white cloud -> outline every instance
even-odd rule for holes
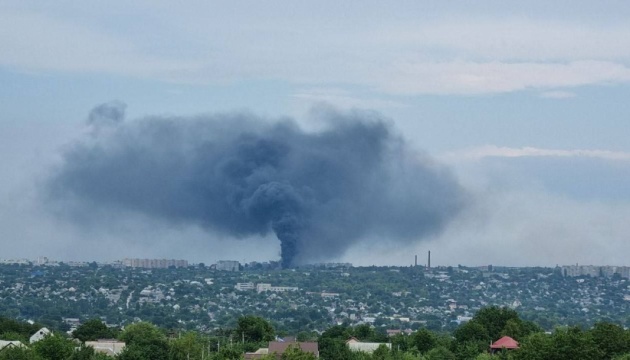
[[[552,91],[587,85],[630,82],[630,24],[584,24],[563,18],[542,20],[513,16],[486,16],[454,17],[444,13],[432,20],[394,21],[394,17],[384,17],[381,22],[373,24],[359,16],[326,18],[312,14],[307,6],[291,8],[294,16],[282,16],[267,6],[260,7],[267,17],[248,11],[232,13],[235,9],[209,6],[196,10],[192,7],[170,8],[161,4],[134,5],[128,12],[78,10],[74,7],[46,12],[29,9],[16,10],[6,6],[0,13],[0,66],[11,67],[26,71],[100,72],[168,81],[205,84],[251,80],[280,80],[303,86],[334,87],[338,84],[349,84],[396,95],[439,94],[484,94],[536,89],[544,91],[543,96],[558,98],[568,95]],[[301,92],[295,95],[304,99],[318,97],[334,103],[362,106],[363,100],[354,95]],[[118,16],[114,28],[106,16]],[[133,31],[125,32],[117,28],[128,28]]]
[[[606,160],[625,161],[630,161],[630,153],[617,151],[603,150],[593,150],[575,149],[571,150],[551,149],[544,149],[532,147],[512,148],[514,147],[502,147],[490,145],[485,146],[455,151],[443,154],[439,157],[445,161],[452,162],[470,160],[474,161],[489,157],[502,157],[506,158],[529,157],[573,157],[594,158]]]
[[[574,87],[588,85],[629,82],[630,78],[630,68],[618,63],[599,61],[578,61],[567,63],[518,63],[492,62],[482,63],[457,61],[440,63],[430,62],[402,62],[385,72],[385,76],[380,78],[379,84],[384,91],[403,94],[478,94],[512,92],[529,89],[546,89]]]
[[[536,19],[508,15],[503,17],[472,16],[443,18],[431,21],[418,21],[411,24],[387,24],[375,34],[374,40],[384,43],[389,43],[391,47],[413,50],[424,55],[428,53],[438,54],[447,60],[457,58],[478,61],[531,61],[535,62],[550,61],[567,61],[583,59],[602,60],[630,60],[630,27],[627,23],[619,24],[591,24],[563,19],[544,18]]]
[[[293,93],[292,97],[306,102],[309,107],[314,104],[325,103],[344,109],[361,108],[365,109],[370,108],[384,109],[389,108],[397,108],[408,107],[403,103],[398,101],[381,99],[373,97],[360,96],[348,91],[336,88],[309,88]]]
[[[576,97],[576,94],[572,92],[566,91],[545,91],[547,92],[542,92],[539,97],[550,99],[566,99]]]

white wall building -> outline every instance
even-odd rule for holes
[[[100,339],[96,341],[86,341],[85,344],[86,346],[90,346],[94,348],[96,352],[104,353],[110,356],[115,356],[121,353],[123,349],[124,349],[126,345],[124,342],[120,342],[115,340],[105,339]]]
[[[238,283],[235,285],[235,289],[239,291],[245,291],[254,290],[255,288],[255,287],[254,283],[250,283],[252,282],[248,283]]]
[[[0,351],[2,351],[2,350],[14,347],[24,347],[26,346],[19,341],[12,341],[0,340]]]
[[[272,286],[271,284],[267,283],[260,283],[256,285],[256,289],[258,293],[265,292],[265,291],[278,292],[297,291],[298,289],[297,287],[277,286]]]
[[[38,331],[30,337],[29,341],[31,344],[41,340],[46,336],[52,333],[51,332],[49,329],[48,329],[44,327]]]
[[[360,352],[364,352],[370,354],[372,353],[382,345],[386,346],[389,349],[391,349],[391,343],[385,343],[365,342],[361,342],[354,338],[352,338],[346,343],[350,350]]]

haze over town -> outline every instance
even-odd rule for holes
[[[30,1],[7,1],[0,4],[0,180],[0,258],[35,258],[42,255],[59,260],[113,260],[125,258],[174,258],[209,263],[228,258],[243,262],[280,260],[281,248],[276,234],[286,230],[286,209],[300,208],[300,225],[283,234],[289,237],[308,229],[311,239],[297,262],[307,262],[311,253],[320,261],[350,262],[356,265],[410,265],[414,255],[432,251],[434,264],[545,265],[568,264],[629,265],[630,171],[630,102],[630,5],[623,2],[535,1],[520,4],[497,1],[432,3],[405,1],[394,5],[378,2],[232,2],[224,4],[194,2],[181,6],[151,1],[42,4]],[[188,177],[170,187],[130,186],[128,167],[118,167],[125,149],[137,154],[149,149],[139,163],[169,179],[222,163],[227,158],[213,155],[196,163],[182,147],[209,150],[193,142],[219,133],[224,140],[244,133],[289,144],[297,162],[263,178],[290,202],[268,217],[255,217],[269,202],[245,203],[227,218],[214,214],[203,196],[188,202],[147,202],[194,194]],[[340,186],[324,187],[323,177],[305,179],[300,166],[315,168],[313,159],[349,159],[343,176],[334,171],[334,185],[360,184],[365,196],[351,195]],[[166,121],[187,135],[176,140],[149,132]],[[167,173],[167,154],[181,155],[191,166]],[[371,133],[384,150],[373,156],[359,145]],[[222,184],[215,175],[203,174],[204,184]],[[323,206],[325,196],[345,201],[341,205]],[[139,201],[116,195],[146,191]],[[190,124],[200,122],[216,127],[207,133]],[[226,140],[223,155],[239,148]],[[313,184],[323,188],[308,191],[294,185]],[[369,172],[374,183],[358,181]],[[319,158],[330,148],[345,149]],[[68,205],[68,196],[77,196],[80,201]],[[359,167],[359,154],[369,157]],[[172,204],[191,204],[184,209]]]

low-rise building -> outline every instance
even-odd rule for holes
[[[184,267],[188,267],[188,261],[184,260],[166,259],[133,259],[125,258],[122,262],[123,266],[135,268],[164,268],[177,267],[175,268]]]
[[[96,341],[86,341],[85,344],[86,346],[90,346],[94,348],[96,352],[103,353],[111,356],[115,356],[121,353],[125,347],[127,343],[118,341],[114,339],[100,339]]]
[[[267,283],[260,283],[256,285],[256,289],[258,293],[265,292],[265,291],[278,292],[297,291],[298,289],[297,287],[279,286],[272,286],[271,284]]]
[[[350,338],[346,343],[350,350],[359,352],[363,352],[371,354],[382,345],[391,350],[391,343],[366,342],[362,342],[354,338]]]
[[[255,287],[254,283],[250,283],[252,282],[248,283],[238,283],[235,285],[235,289],[239,291],[243,291],[254,290],[255,288]]]
[[[0,340],[0,352],[4,351],[2,350],[8,349],[14,347],[24,347],[26,346],[19,341],[12,341]]]
[[[311,353],[317,358],[319,358],[319,351],[317,342],[308,342],[286,341],[286,338],[285,341],[276,341],[270,342],[268,348],[261,348],[254,352],[244,354],[244,360],[261,359],[269,354],[273,354],[276,359],[281,359],[282,355],[285,351],[291,347],[298,347],[301,351]]]
[[[29,341],[31,344],[41,340],[46,336],[52,333],[50,330],[45,327],[38,331],[30,337]]]

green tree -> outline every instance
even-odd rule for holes
[[[411,341],[414,347],[418,349],[421,353],[425,353],[437,346],[437,336],[432,332],[426,329],[420,329],[411,335]]]
[[[500,335],[501,336],[508,336],[518,341],[522,340],[530,334],[536,332],[542,332],[542,330],[539,326],[532,322],[528,321],[524,321],[519,318],[508,319]]]
[[[487,353],[481,353],[474,359],[477,360],[497,360],[491,354]]]
[[[105,354],[96,352],[92,346],[86,346],[82,343],[79,348],[75,350],[68,360],[111,360],[111,357]]]
[[[389,338],[392,348],[396,352],[407,352],[411,348],[415,349],[414,345],[412,344],[411,337],[401,333],[402,334],[397,334]],[[384,342],[383,340],[378,342]]]
[[[368,341],[372,340],[375,336],[375,332],[373,328],[368,324],[362,324],[355,327],[354,326],[353,332],[353,336],[362,341]]]
[[[238,360],[243,358],[243,349],[237,346],[227,346],[221,348],[218,352],[213,355],[213,360]]]
[[[188,332],[171,342],[169,356],[169,360],[181,360],[194,359],[201,358],[203,344],[197,333],[192,332]]]
[[[249,315],[249,316],[240,317],[237,322],[237,327],[235,330],[235,336],[239,339],[243,338],[247,342],[261,342],[272,341],[275,337],[275,330],[269,322],[261,317]]]
[[[488,344],[491,339],[486,328],[478,322],[474,321],[469,321],[456,329],[453,334],[456,342],[461,343],[472,341],[482,341]]]
[[[346,344],[346,342],[350,337],[350,332],[348,328],[340,325],[337,325],[325,330],[319,338],[318,343],[320,353],[320,357],[324,360],[351,359],[353,355],[352,353]]]
[[[89,341],[94,341],[98,339],[113,338],[113,332],[99,319],[91,319],[80,325],[72,334],[74,338],[78,339],[82,342]]]
[[[474,358],[477,355],[487,350],[491,339],[485,327],[475,321],[469,321],[456,329],[453,334],[455,339],[452,346],[458,357],[464,359]]]
[[[30,324],[25,322],[21,322],[8,318],[0,316],[0,334],[2,334],[1,339],[6,340],[25,340],[24,343],[26,343],[29,337],[42,327],[40,324]],[[13,334],[19,334],[21,337],[17,337]]]
[[[476,313],[470,322],[478,323],[486,329],[487,334],[493,342],[497,340],[501,337],[501,334],[509,320],[514,320],[520,327],[520,320],[517,312],[511,309],[503,307],[501,308],[494,306],[483,308]]]
[[[281,356],[281,360],[317,360],[314,354],[309,352],[305,352],[301,350],[299,346],[291,345],[285,351]]]
[[[391,353],[390,348],[383,344],[382,344],[373,352],[372,357],[372,359],[377,360],[387,360],[391,359]]]
[[[440,346],[439,346],[435,348],[434,348],[428,352],[427,353],[425,357],[428,360],[456,360],[456,356],[451,351],[444,347]]]
[[[19,341],[25,344],[29,343],[29,337],[23,334],[24,333],[19,333],[15,331],[8,331],[1,334],[0,335],[0,339],[8,341]]]
[[[317,341],[317,336],[318,336],[316,332],[314,332],[300,331],[296,336],[296,340],[299,341],[303,342],[306,341]]]
[[[565,329],[556,329],[552,335],[548,335],[541,333],[535,333],[524,339],[518,350],[511,352],[512,357],[516,360],[571,360],[575,359],[588,360],[596,360],[603,359],[603,353],[597,346],[591,334],[576,327]]]
[[[603,322],[600,322],[595,324],[593,328],[589,331],[598,347],[603,352],[603,359],[611,359],[616,356],[630,352],[630,337],[627,331],[626,331],[620,326],[615,324]]]
[[[595,342],[591,334],[583,331],[578,327],[573,327],[568,329],[560,329],[555,331],[552,335],[552,348],[555,352],[551,355],[556,359],[561,360],[578,359],[591,360],[603,359],[603,354]]]
[[[128,325],[120,335],[120,339],[126,343],[125,349],[119,356],[119,360],[167,360],[169,352],[169,345],[165,335],[155,325],[145,322],[141,322]]]
[[[541,333],[534,333],[521,341],[519,349],[513,351],[513,358],[519,360],[546,360],[549,355],[553,352],[553,346],[551,336]]]
[[[31,350],[27,348],[19,347],[11,347],[3,349],[0,353],[0,360],[43,360],[36,352]]]
[[[519,340],[523,338],[525,334],[523,334],[524,330],[521,325],[520,321],[516,319],[509,319],[502,330],[500,336],[508,336],[514,339]],[[493,339],[496,340],[498,339]]]
[[[58,334],[54,333],[46,336],[32,345],[32,349],[43,359],[48,360],[67,360],[72,355],[75,346],[72,341]]]

